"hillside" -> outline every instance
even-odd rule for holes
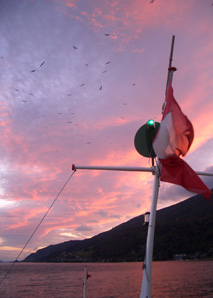
[[[153,256],[154,260],[166,260],[173,259],[175,254],[185,254],[187,258],[199,258],[212,256],[213,250],[213,200],[207,201],[198,194],[184,201],[166,208],[157,211],[156,222],[155,238]],[[106,232],[97,235],[89,239],[81,240],[73,240],[58,244],[49,246],[39,250],[35,253],[29,255],[24,261],[27,262],[66,262],[89,261],[93,262],[100,261],[139,261],[144,259],[146,241],[147,227],[143,225],[143,214],[130,220]]]

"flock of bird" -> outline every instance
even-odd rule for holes
[[[43,61],[40,65],[41,68],[44,64],[46,62],[44,61]],[[35,72],[37,70],[34,69],[32,70],[31,71],[31,72]]]
[[[13,90],[20,93],[19,99],[20,97],[23,104],[29,102],[29,100],[26,100],[26,95],[28,95],[32,96],[36,95],[34,92],[30,91],[31,92],[26,91],[21,87],[22,88],[17,87],[19,88],[13,88]],[[44,67],[44,63],[45,65],[47,64],[48,66],[48,62],[46,59],[39,64],[37,68],[34,68],[30,70],[29,69],[30,73],[34,73],[38,71],[39,69]],[[67,123],[70,124],[74,124],[72,125],[78,126],[79,124],[72,120],[68,119],[67,118]],[[41,112],[40,116],[37,116],[38,119],[44,119],[44,117],[48,117],[48,115]],[[73,45],[73,50],[75,51],[79,49],[79,46]],[[76,113],[70,110],[69,108],[68,114],[69,112],[69,115],[73,115]],[[47,128],[51,126],[51,124],[47,122],[47,124],[42,128],[46,127]],[[83,87],[87,84],[85,82],[83,83],[78,86]],[[100,85],[98,90],[100,91],[103,89],[103,85]],[[107,66],[112,62],[108,60],[105,64]],[[107,69],[105,69],[101,72],[104,74],[109,70]],[[111,35],[108,33],[103,34],[107,37]],[[68,93],[67,96],[71,96],[74,94],[72,93]],[[91,142],[90,140],[85,143],[87,144],[91,144]],[[62,116],[62,112],[58,112],[57,114]],[[124,120],[124,116],[119,117],[123,120]],[[132,86],[135,86],[136,84],[137,83],[133,83]],[[128,105],[126,104],[128,103],[123,103],[124,106]],[[0,57],[4,60],[5,58],[2,56]],[[89,65],[87,62],[86,67],[90,66]],[[41,124],[43,123],[44,126],[44,122],[42,120]],[[25,96],[20,95],[23,93]]]

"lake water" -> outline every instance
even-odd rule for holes
[[[83,298],[83,292],[84,264],[68,263],[16,263],[0,287],[0,297],[7,298]],[[171,261],[167,262],[153,262],[152,273],[152,298],[200,298],[213,298],[213,261],[191,261],[187,262]],[[87,281],[87,285],[86,298],[139,298],[142,278],[142,263],[87,263],[88,272],[92,275]],[[3,262],[0,266],[0,277],[2,277],[11,265]]]

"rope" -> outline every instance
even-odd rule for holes
[[[19,253],[16,259],[12,263],[8,270],[5,274],[0,282],[0,286],[2,284],[5,279],[12,269],[14,265],[18,260],[18,259],[21,255],[26,247],[29,243],[32,238],[42,223],[49,212],[52,208],[55,203],[66,186],[74,174],[76,170],[76,168],[69,177],[61,189],[52,203],[40,221],[29,238],[24,246]]]

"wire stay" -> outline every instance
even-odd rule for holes
[[[62,192],[65,188],[68,183],[74,174],[76,170],[75,168],[61,189],[54,200],[53,201],[48,209],[44,215],[41,219],[40,221],[23,247],[16,258],[12,263],[8,270],[0,281],[0,285],[2,284],[5,279],[12,269],[14,265],[18,260],[21,255],[26,247],[29,243],[30,241],[33,237],[36,232],[46,217],[47,215],[50,211],[57,200]]]

